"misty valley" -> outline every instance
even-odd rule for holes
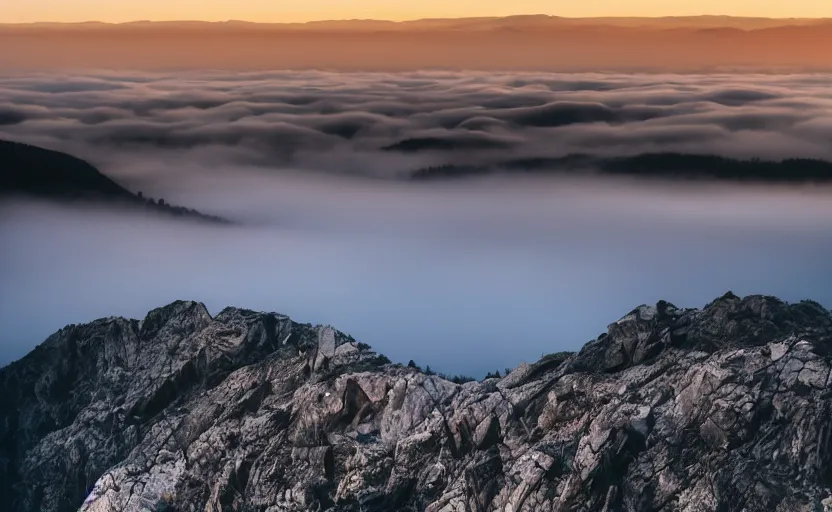
[[[3,203],[0,230],[5,248],[0,259],[3,276],[1,362],[14,361],[62,325],[113,314],[136,318],[157,305],[183,298],[202,301],[214,312],[230,304],[279,311],[297,318],[339,326],[398,361],[414,360],[447,372],[479,375],[553,351],[577,349],[635,302],[663,300],[700,305],[729,289],[741,294],[766,293],[792,301],[810,297],[828,304],[832,223],[824,123],[830,95],[816,76],[485,74],[473,72],[422,72],[399,74],[256,73],[229,75],[190,72],[170,75],[147,73],[17,77],[0,79],[0,136],[32,145],[4,145],[4,189],[23,193]],[[198,214],[191,222],[128,207],[137,195]],[[227,227],[198,222],[199,216],[234,221]],[[37,145],[65,152],[37,153]],[[42,174],[20,171],[25,162]],[[13,180],[26,175],[34,186]]]
[[[0,76],[0,509],[13,512],[332,511],[787,511],[832,510],[832,443],[829,431],[832,324],[832,94],[828,74],[810,72],[567,72],[439,69],[393,71],[110,69],[10,70]]]

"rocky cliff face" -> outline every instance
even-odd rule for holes
[[[298,324],[283,316],[228,308],[213,319],[201,304],[181,301],[151,312],[143,321],[109,318],[60,330],[24,359],[0,371],[0,491],[5,511],[202,511],[389,510],[482,511],[492,510],[665,511],[827,511],[832,503],[832,397],[829,392],[832,357],[832,315],[816,303],[787,304],[767,296],[737,297],[728,293],[701,310],[679,309],[668,303],[638,307],[577,353],[556,354],[517,368],[506,377],[458,385],[414,369],[395,365],[332,328]]]

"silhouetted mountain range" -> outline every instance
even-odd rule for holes
[[[411,178],[415,180],[444,179],[504,172],[567,173],[582,173],[599,172],[604,174],[673,179],[694,179],[778,183],[823,183],[832,182],[832,162],[814,159],[788,159],[780,161],[764,161],[759,159],[741,160],[712,155],[702,155],[671,153],[657,153],[623,157],[595,157],[583,154],[574,154],[561,157],[512,159],[494,166],[460,165],[447,165],[422,168],[412,173]]]
[[[187,217],[215,222],[228,222],[222,218],[201,213],[195,210],[168,204],[163,199],[155,200],[134,194],[103,174],[88,162],[67,154],[25,144],[0,140],[0,196],[25,196],[63,201],[85,201],[115,204],[143,208],[169,215]]]
[[[215,22],[188,20],[156,21],[140,20],[122,23],[89,22],[71,23],[53,23],[47,22],[14,24],[0,23],[0,27],[89,29],[104,29],[111,28],[130,29],[163,28],[190,29],[210,28],[232,30],[238,29],[303,30],[346,30],[351,31],[422,30],[490,30],[510,28],[522,29],[597,26],[668,29],[673,28],[711,28],[716,27],[737,28],[743,30],[755,30],[786,26],[812,26],[830,22],[829,18],[774,18],[707,15],[699,16],[635,17],[565,17],[540,14],[507,16],[446,18],[431,18],[397,21],[378,19],[336,19],[305,22],[269,23],[234,20]]]
[[[192,21],[160,22],[50,24],[0,24],[0,38],[8,51],[0,53],[0,66],[4,69],[62,69],[95,68],[188,69],[223,68],[239,70],[314,69],[365,71],[395,71],[431,68],[480,70],[571,71],[647,70],[674,71],[733,69],[816,71],[829,69],[832,50],[832,19],[776,19],[717,16],[653,18],[564,18],[553,16],[513,16],[501,18],[430,19],[398,22],[379,20],[351,20],[304,23],[254,23],[235,21],[213,23]]]

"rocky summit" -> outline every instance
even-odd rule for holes
[[[0,509],[12,512],[252,511],[265,512],[310,510],[355,511],[409,510],[446,511],[820,511],[832,509],[832,399],[829,380],[832,363],[832,314],[809,300],[792,305],[764,295],[741,298],[729,293],[701,309],[680,309],[666,302],[636,308],[577,353],[557,353],[518,367],[504,377],[457,384],[415,368],[394,364],[334,328],[297,323],[285,316],[229,308],[212,318],[201,303],[177,302],[150,312],[143,321],[109,318],[61,329],[22,360],[0,369]]]

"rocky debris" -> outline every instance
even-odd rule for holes
[[[533,364],[523,364],[503,378],[459,384],[390,362],[336,329],[296,323],[284,316],[229,308],[212,318],[200,303],[178,302],[150,312],[143,321],[110,318],[62,329],[22,360],[0,370],[0,495],[10,512],[206,511],[397,510],[460,511],[649,511],[820,511],[832,508],[832,457],[830,373],[832,366],[832,314],[813,301],[789,305],[772,297],[737,297],[729,293],[700,310],[680,309],[666,302],[634,309],[579,352],[552,354]]]

